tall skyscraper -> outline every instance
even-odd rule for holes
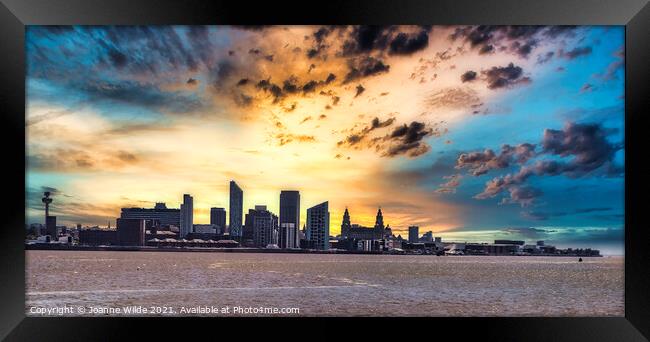
[[[222,235],[225,231],[226,225],[226,212],[224,208],[212,207],[210,210],[210,224],[213,225],[217,226],[218,232],[216,233],[221,233]]]
[[[278,245],[279,230],[278,229],[278,217],[266,209],[266,206],[255,205],[255,209],[250,209],[246,217],[246,226],[245,228],[247,232],[246,237],[250,236],[255,246],[264,248],[270,245]]]
[[[180,238],[185,238],[188,234],[192,232],[193,228],[193,197],[188,194],[184,194],[183,199],[183,203],[181,204],[180,217]]]
[[[409,226],[408,235],[408,241],[411,243],[417,243],[419,240],[419,227],[417,226]]]
[[[280,194],[280,234],[281,232],[279,242],[281,248],[290,248],[299,247],[299,236],[298,231],[300,224],[300,195],[299,191],[282,190]]]
[[[328,208],[328,203],[327,201],[307,209],[307,240],[312,242],[315,249],[324,250],[329,249],[329,222],[330,214]]]
[[[231,238],[241,239],[242,234],[242,226],[243,204],[243,191],[235,182],[231,180],[230,183],[229,213],[229,229]]]

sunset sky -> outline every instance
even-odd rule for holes
[[[61,224],[105,225],[119,216],[120,207],[151,207],[159,201],[177,209],[185,192],[194,196],[194,223],[209,223],[209,207],[228,207],[228,181],[235,180],[244,191],[244,211],[260,203],[278,214],[280,190],[300,190],[303,223],[307,208],[329,200],[332,234],[339,234],[343,210],[348,206],[353,223],[372,225],[379,205],[388,224],[405,238],[408,225],[420,225],[420,233],[431,230],[448,241],[490,241],[496,238],[543,240],[561,247],[596,247],[609,254],[623,253],[624,203],[624,27],[460,26],[235,26],[61,27],[31,26],[26,30],[27,74],[26,142],[27,222],[43,223],[42,191],[53,191],[52,212]]]

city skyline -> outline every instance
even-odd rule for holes
[[[153,207],[156,201],[178,209],[184,193],[194,196],[194,223],[209,223],[210,207],[229,208],[229,180],[235,179],[243,191],[243,212],[259,204],[280,215],[279,191],[287,188],[301,191],[300,229],[306,220],[306,209],[328,200],[330,213],[330,234],[337,235],[346,206],[357,224],[373,226],[377,206],[384,209],[387,223],[404,237],[412,224],[448,239],[540,238],[561,245],[594,247],[622,255],[624,206],[623,27],[461,27],[441,26],[351,27],[310,26],[264,27],[29,27],[26,31],[27,70],[26,215],[29,222],[42,222],[41,192],[51,190],[55,201],[51,209],[61,223],[103,224],[117,217],[121,207]]]

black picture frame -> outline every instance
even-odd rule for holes
[[[407,335],[419,330],[437,339],[445,330],[461,340],[542,341],[642,341],[650,339],[650,238],[643,219],[648,168],[644,164],[644,131],[648,126],[650,59],[650,6],[647,0],[481,0],[450,0],[438,1],[412,0],[387,1],[359,0],[354,1],[334,0],[313,3],[284,1],[262,2],[204,1],[68,0],[47,1],[28,0],[1,0],[0,11],[0,92],[4,155],[4,185],[11,189],[3,194],[5,200],[0,238],[0,338],[19,341],[37,339],[114,340],[140,333],[144,336],[202,333],[221,338],[235,338],[274,335],[283,336],[282,329],[308,328],[305,332],[296,332],[295,336],[341,338],[353,333],[387,336],[391,332],[402,338],[413,338]],[[320,319],[302,318],[295,320],[232,318],[173,318],[146,319],[142,318],[33,318],[25,316],[24,232],[25,214],[20,198],[25,202],[25,174],[20,166],[25,160],[25,149],[20,147],[25,138],[25,62],[24,25],[81,25],[240,24],[353,24],[529,24],[626,25],[625,134],[626,143],[625,220],[625,317],[615,318],[420,318],[414,319],[398,318],[352,319],[328,318]],[[261,321],[266,328],[253,330]]]

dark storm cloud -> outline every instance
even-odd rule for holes
[[[484,199],[494,197],[505,190],[510,191],[510,199],[504,199],[503,203],[519,203],[523,206],[531,204],[533,200],[541,194],[523,184],[532,176],[551,176],[564,175],[570,178],[584,177],[600,170],[607,176],[617,177],[623,174],[623,167],[614,164],[615,153],[623,148],[622,144],[609,142],[607,137],[616,131],[607,129],[598,124],[585,124],[569,123],[561,130],[545,129],[541,144],[541,151],[536,155],[547,155],[564,158],[560,160],[538,160],[529,165],[525,165],[516,173],[494,178],[487,182],[483,191],[474,197],[478,199]],[[476,156],[477,162],[487,158],[481,154]]]
[[[410,36],[405,33],[398,33],[390,44],[390,53],[393,54],[408,55],[423,49],[427,47],[429,38],[428,33],[425,29],[414,36]]]
[[[346,56],[368,53],[374,50],[382,50],[386,49],[390,41],[391,33],[397,29],[393,26],[384,26],[362,25],[353,27],[349,35],[343,44],[342,51],[343,55]]]
[[[536,47],[539,39],[554,39],[572,34],[575,28],[567,26],[563,27],[551,26],[498,26],[482,25],[480,26],[471,26],[459,27],[450,35],[450,39],[466,42],[481,55],[490,53],[496,50],[507,50],[523,58],[528,57]]]
[[[362,141],[373,131],[378,129],[387,127],[391,125],[395,122],[395,118],[392,117],[382,121],[376,116],[370,123],[370,125],[366,126],[358,132],[354,132],[347,136],[346,139],[337,143],[338,146],[345,145],[352,146]],[[373,146],[375,143],[371,143],[368,147]]]
[[[559,57],[571,60],[581,56],[583,56],[591,54],[592,50],[593,49],[589,46],[586,46],[582,47],[577,47],[573,49],[568,51],[560,50],[558,53],[558,57]]]
[[[370,56],[366,56],[364,57],[352,58],[348,60],[348,65],[349,71],[345,76],[343,82],[345,84],[358,79],[366,77],[378,75],[379,74],[388,72],[391,66],[384,64],[383,61]]]
[[[274,100],[274,102],[278,102],[284,95],[281,88],[277,85],[273,83],[270,82],[270,78],[266,80],[261,80],[256,84],[256,88],[263,90],[263,91],[268,92],[273,96]]]
[[[384,140],[389,142],[389,146],[385,150],[382,156],[392,157],[402,154],[412,157],[416,157],[429,151],[430,147],[425,143],[422,140],[433,133],[431,129],[427,127],[424,123],[413,121],[407,127],[406,123],[402,126],[395,128]]]
[[[544,153],[554,154],[563,157],[571,156],[574,158],[563,167],[563,171],[572,177],[578,177],[591,172],[607,164],[612,164],[617,151],[623,148],[622,144],[614,144],[609,142],[607,137],[616,131],[607,129],[598,124],[583,124],[569,123],[561,130],[545,129],[541,145]]]
[[[493,67],[482,72],[486,78],[488,84],[488,88],[492,89],[507,88],[518,84],[531,82],[530,78],[523,76],[523,69],[511,63],[504,67]]]
[[[461,75],[461,81],[464,82],[468,82],[476,79],[477,75],[478,74],[474,71],[469,70]]]

